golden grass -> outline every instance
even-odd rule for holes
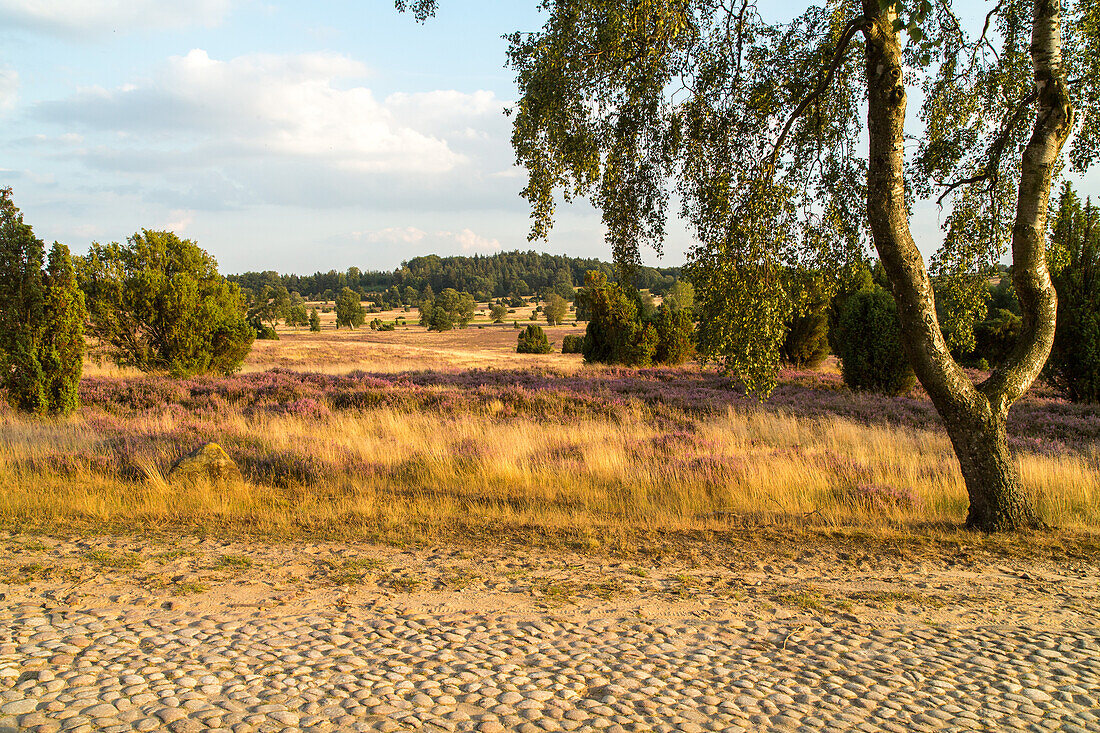
[[[308,456],[324,469],[314,481],[253,481],[227,486],[171,484],[166,476],[181,447],[168,443],[139,457],[140,478],[125,480],[90,463],[54,466],[56,456],[104,454],[115,435],[96,428],[95,411],[87,408],[64,420],[41,420],[5,413],[0,415],[0,527],[41,531],[184,532],[276,538],[313,537],[429,542],[474,536],[491,541],[509,536],[567,536],[575,547],[594,549],[652,532],[692,534],[779,527],[785,532],[819,532],[877,536],[954,530],[965,520],[967,496],[950,445],[940,432],[859,424],[839,418],[795,418],[777,410],[739,410],[693,419],[678,433],[641,407],[616,411],[614,417],[565,420],[499,414],[502,404],[490,401],[475,411],[455,414],[413,413],[388,408],[342,411],[315,417],[297,417],[229,408],[199,419],[199,434],[208,440],[259,446],[271,456]],[[275,367],[322,372],[535,368],[565,373],[588,370],[577,355],[516,355],[516,331],[508,324],[436,334],[414,325],[391,332],[281,330],[281,341],[257,341],[243,369],[258,372]],[[1048,456],[1025,454],[1018,458],[1022,479],[1048,523],[1092,538],[1100,529],[1100,466],[1095,453]],[[136,436],[167,436],[179,428],[180,412],[165,408],[134,412],[125,430]],[[125,377],[132,372],[89,363],[86,374]],[[547,329],[553,343],[582,330],[572,324]],[[890,496],[860,493],[862,487],[887,487]]]
[[[358,370],[382,373],[393,373],[411,370],[446,370],[484,368],[540,368],[569,373],[581,368],[581,356],[574,354],[522,355],[516,354],[517,332],[510,323],[492,324],[484,320],[448,333],[430,332],[415,323],[416,313],[406,314],[391,310],[377,315],[388,321],[395,315],[409,315],[411,323],[388,332],[374,331],[364,327],[355,331],[335,330],[333,323],[326,323],[322,332],[314,333],[305,328],[296,329],[279,326],[280,341],[256,340],[242,368],[242,372],[257,372],[277,368],[337,374]],[[140,375],[137,370],[119,368],[94,353],[85,358],[84,376],[123,377]],[[570,323],[552,327],[540,322],[556,352],[560,352],[563,336],[567,334],[583,334],[585,327]],[[324,314],[331,322],[333,314]]]
[[[229,413],[210,425],[211,435],[230,433],[260,440],[272,454],[309,455],[332,469],[317,482],[274,486],[256,482],[225,486],[171,483],[164,477],[175,455],[169,450],[146,457],[143,480],[123,481],[80,466],[59,473],[42,466],[46,457],[65,452],[94,451],[102,437],[79,415],[64,421],[42,421],[9,415],[0,420],[0,526],[42,530],[161,530],[276,537],[417,538],[426,542],[456,535],[472,527],[567,532],[592,549],[609,537],[656,530],[671,532],[720,531],[734,527],[777,524],[794,528],[893,528],[960,525],[966,514],[965,492],[947,439],[934,433],[858,425],[838,418],[796,419],[781,414],[735,411],[698,421],[693,434],[668,449],[659,442],[664,434],[641,414],[623,419],[585,419],[568,424],[522,419],[497,421],[489,414],[410,414],[387,408],[310,418]],[[1027,455],[1020,458],[1021,474],[1048,521],[1067,530],[1094,532],[1100,517],[1097,464],[1080,456],[1048,457]],[[902,488],[915,502],[865,503],[844,490],[860,483]],[[166,411],[136,417],[132,430],[157,434],[173,430],[175,417]]]

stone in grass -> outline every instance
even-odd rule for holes
[[[238,466],[218,443],[207,443],[179,461],[173,466],[169,474],[169,480],[181,481],[204,479],[215,483],[234,482],[242,481],[242,475]]]

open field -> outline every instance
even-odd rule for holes
[[[280,341],[258,342],[241,375],[177,380],[90,366],[78,413],[61,421],[0,415],[0,731],[415,731],[686,731],[1095,729],[1100,721],[1100,635],[1100,413],[1038,392],[1015,406],[1009,432],[1026,481],[1052,532],[988,537],[960,529],[967,503],[952,453],[929,402],[920,394],[894,399],[848,392],[832,365],[819,372],[788,372],[764,404],[741,394],[725,376],[697,366],[637,370],[584,366],[578,356],[514,354],[515,330],[509,325],[429,335],[417,326],[390,332],[284,332]],[[247,478],[241,485],[182,484],[166,478],[176,459],[211,439],[225,446]],[[577,326],[547,329],[554,343]]]
[[[459,537],[487,530],[532,530],[574,534],[595,546],[642,530],[713,531],[775,523],[806,529],[857,526],[874,532],[956,527],[965,518],[966,496],[950,447],[929,402],[920,395],[896,399],[849,392],[830,366],[820,372],[786,372],[773,396],[762,405],[713,370],[696,367],[634,370],[583,366],[578,355],[516,355],[514,328],[489,325],[440,334],[412,326],[394,331],[284,331],[280,341],[258,341],[241,375],[180,380],[91,369],[81,386],[83,409],[67,420],[38,421],[7,412],[0,416],[0,473],[7,487],[0,500],[0,521],[12,528],[132,531],[135,527],[280,537],[311,535],[372,539]],[[1071,405],[1039,393],[1015,407],[1009,433],[1026,483],[1047,521],[1064,532],[1092,535],[1100,524],[1100,416],[1094,408]],[[240,465],[248,481],[234,488],[171,484],[165,479],[175,460],[207,441],[219,442]],[[552,342],[580,329],[572,325],[548,329]]]

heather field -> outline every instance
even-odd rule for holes
[[[833,366],[818,372],[784,372],[776,392],[762,405],[709,367],[630,369],[583,366],[576,355],[523,356],[514,354],[515,332],[510,325],[432,334],[415,326],[391,332],[285,332],[281,341],[260,342],[238,376],[183,379],[123,373],[92,365],[81,386],[82,409],[66,420],[36,420],[10,412],[0,414],[0,522],[15,531],[160,531],[277,537],[325,536],[402,542],[517,532],[551,535],[593,548],[643,532],[718,531],[766,526],[892,532],[950,531],[965,518],[965,493],[945,435],[929,402],[921,393],[893,399],[847,391]],[[1095,409],[1066,403],[1038,390],[1014,408],[1010,434],[1029,490],[1035,492],[1046,520],[1068,532],[1090,535],[1100,526],[1100,415]],[[210,440],[220,443],[239,464],[247,481],[236,487],[180,485],[166,479],[175,460]],[[549,328],[553,343],[578,327]]]

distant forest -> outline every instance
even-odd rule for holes
[[[510,296],[525,296],[584,285],[585,272],[592,270],[603,272],[611,281],[616,278],[613,264],[596,259],[542,253],[513,251],[487,255],[441,257],[430,255],[412,258],[393,271],[361,270],[354,266],[343,272],[332,270],[311,275],[281,274],[273,271],[249,272],[227,277],[253,293],[262,293],[267,288],[281,285],[309,300],[333,300],[346,286],[364,295],[387,292],[395,288],[404,296],[408,287],[420,294],[428,286],[437,294],[447,288],[470,293],[479,301]],[[663,295],[680,277],[680,267],[660,268],[640,267],[636,275],[636,287]]]

